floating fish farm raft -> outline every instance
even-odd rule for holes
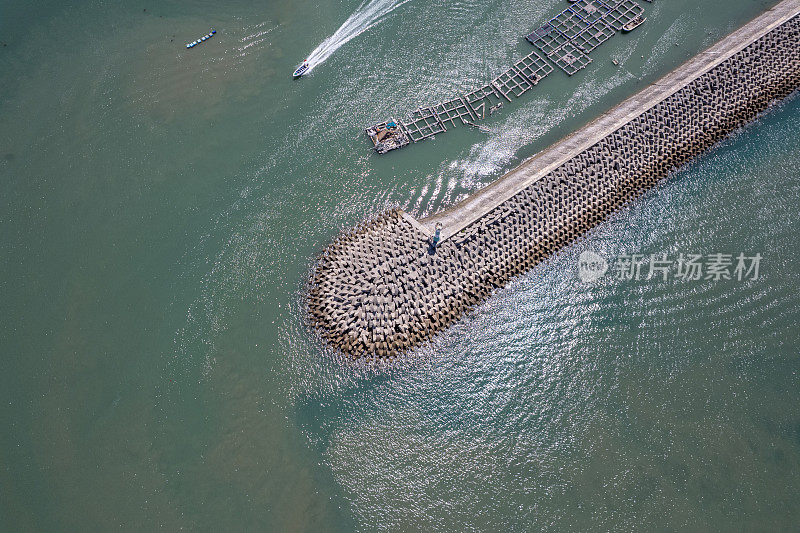
[[[540,153],[485,188],[445,211],[420,221],[400,210],[388,211],[343,234],[324,250],[312,270],[307,295],[309,318],[323,340],[336,351],[354,359],[390,359],[425,342],[490,296],[493,291],[584,235],[614,212],[658,183],[665,176],[750,121],[771,104],[792,94],[800,85],[800,0],[786,0],[563,140]]]
[[[590,53],[614,35],[618,31],[630,31],[644,22],[643,8],[632,0],[580,0],[525,37],[537,50],[517,61],[507,70],[482,87],[434,106],[418,108],[406,121],[393,119],[367,128],[365,132],[373,143],[375,151],[381,154],[397,149],[447,131],[447,127],[456,127],[458,123],[472,125],[501,108],[504,101],[508,102],[520,97],[552,72],[556,66],[571,76],[591,63]]]

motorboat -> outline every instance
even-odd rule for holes
[[[307,59],[293,72],[293,78],[298,78],[304,75],[309,70],[310,66]]]

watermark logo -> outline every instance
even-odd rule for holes
[[[671,278],[683,281],[731,281],[756,280],[760,279],[761,254],[747,255],[743,253],[680,254],[671,257],[668,253],[640,254],[624,254],[615,258],[610,262],[595,252],[585,251],[580,254],[578,261],[578,277],[583,282],[597,281],[609,272],[612,278],[621,281],[657,280],[666,281]]]
[[[608,270],[609,265],[606,259],[594,252],[586,250],[580,254],[578,262],[578,276],[581,281],[587,283],[598,280],[604,276]]]

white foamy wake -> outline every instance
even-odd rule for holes
[[[372,27],[397,8],[410,0],[363,0],[355,11],[342,25],[339,29],[326,39],[308,56],[309,70],[319,65],[329,58],[334,52],[349,41]]]

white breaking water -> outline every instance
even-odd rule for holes
[[[309,71],[326,60],[337,50],[349,41],[372,27],[397,8],[410,0],[364,0],[355,11],[342,25],[336,32],[324,40],[308,57]]]

